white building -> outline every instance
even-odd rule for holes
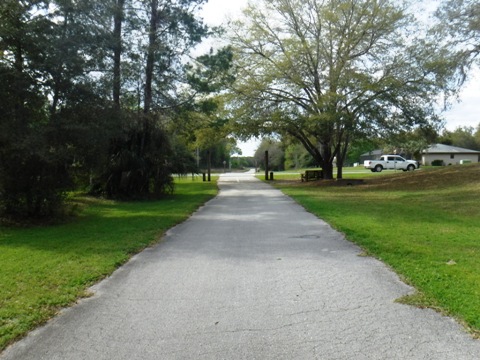
[[[476,163],[480,162],[480,151],[471,150],[458,147],[441,144],[434,144],[422,152],[422,165],[431,165],[434,160],[443,161],[443,165],[451,165],[469,163]]]

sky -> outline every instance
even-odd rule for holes
[[[454,103],[449,110],[442,114],[446,121],[445,126],[446,129],[452,131],[459,127],[470,126],[476,128],[480,123],[480,70],[477,70],[465,85],[460,93],[459,101]],[[222,24],[229,18],[234,18],[240,15],[242,10],[248,2],[248,0],[210,0],[204,5],[200,15],[209,26],[217,26]],[[242,151],[242,156],[253,156],[254,153],[260,141],[257,139],[253,139],[245,143],[238,144]]]

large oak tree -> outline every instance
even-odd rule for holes
[[[237,81],[232,91],[232,106],[238,131],[245,136],[278,133],[293,136],[305,147],[323,169],[325,178],[333,178],[333,164],[336,159],[338,167],[338,177],[342,177],[342,167],[348,146],[354,137],[369,135],[378,136],[436,121],[434,106],[444,86],[448,68],[442,60],[442,52],[432,43],[427,42],[416,27],[415,20],[398,1],[386,0],[269,0],[252,4],[244,11],[244,19],[233,24],[230,38],[236,51],[235,63],[238,70]]]

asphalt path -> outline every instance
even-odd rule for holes
[[[47,324],[9,348],[0,356],[0,360],[139,359],[424,359],[480,359],[480,341],[472,339],[456,322],[433,311],[419,309],[395,303],[395,299],[413,291],[379,261],[360,255],[360,250],[327,224],[309,213],[279,191],[247,174],[225,174],[219,179],[220,193],[185,222],[169,231],[163,242],[142,252],[104,281],[93,287],[95,295],[66,310]]]

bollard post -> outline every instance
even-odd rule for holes
[[[270,177],[269,175],[269,180],[272,181],[274,180],[274,173],[272,172],[269,173]]]
[[[268,151],[265,151],[265,155],[264,159],[265,163],[265,180],[268,180],[269,161],[268,156],[269,158],[268,153]]]
[[[202,173],[203,177],[203,182],[206,182],[206,173],[204,172]]]
[[[207,152],[208,160],[207,158],[208,165],[207,163],[208,167],[208,182],[212,181],[211,180],[211,152],[209,149]]]

